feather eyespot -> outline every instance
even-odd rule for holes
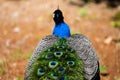
[[[65,75],[64,77],[61,77],[60,80],[66,80],[66,79]]]
[[[56,52],[53,54],[57,57],[61,57],[63,54],[63,52]]]
[[[64,73],[65,72],[65,68],[63,67],[59,68],[59,72],[58,70],[59,73]]]
[[[53,56],[50,54],[48,54],[44,57],[47,59],[51,59]]]
[[[69,61],[66,63],[70,66],[74,66],[75,64],[75,62],[73,61]]]
[[[52,73],[51,75],[53,79],[57,79],[58,77],[59,76],[55,73]]]
[[[58,62],[54,61],[50,61],[49,64],[50,69],[51,68],[55,68],[58,64]]]
[[[46,72],[44,70],[40,68],[39,70],[38,68],[37,75],[39,76],[44,74]]]

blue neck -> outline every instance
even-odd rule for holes
[[[64,22],[63,22],[59,24],[55,24],[54,30],[53,31],[53,35],[57,36],[61,38],[70,37],[71,33],[70,35],[70,29],[68,25]]]

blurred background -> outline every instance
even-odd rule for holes
[[[28,61],[34,50],[41,38],[45,37],[47,35],[51,35],[53,29],[54,23],[52,18],[52,14],[59,4],[60,8],[63,12],[65,20],[69,25],[71,29],[71,33],[73,34],[78,33],[83,34],[88,37],[94,46],[99,57],[100,65],[101,80],[120,80],[120,27],[120,0],[0,0],[0,80],[23,80],[24,75],[24,71]]]

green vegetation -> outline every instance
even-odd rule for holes
[[[110,22],[111,26],[116,28],[120,28],[120,11],[118,11],[115,15],[113,20]]]
[[[2,75],[6,73],[4,66],[4,63],[0,61],[0,75]]]
[[[79,9],[78,12],[79,13],[81,17],[83,17],[87,16],[87,10],[83,8],[81,9]]]
[[[100,73],[103,74],[107,74],[107,70],[105,66],[100,66]]]
[[[112,27],[119,28],[120,28],[120,21],[111,21],[111,23],[110,23]]]
[[[19,77],[15,80],[23,80],[23,79]]]
[[[80,8],[82,9],[78,9],[78,13],[80,16],[81,17],[86,18],[90,20],[92,20],[97,19],[95,18],[97,17],[92,14],[88,14],[88,10],[84,8]],[[77,19],[76,20],[77,22]]]
[[[113,41],[116,43],[120,43],[120,39],[114,39]]]
[[[13,51],[13,57],[15,58],[19,58],[21,55],[22,49],[20,48],[18,49],[16,49],[14,53]]]
[[[120,11],[116,13],[115,16],[115,20],[120,20]]]
[[[73,35],[74,34],[80,34],[82,32],[79,31],[74,32],[70,33]]]
[[[33,51],[29,51],[27,55],[23,57],[26,59],[30,59],[30,58],[33,53]]]

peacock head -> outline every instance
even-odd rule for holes
[[[63,22],[64,22],[64,18],[61,10],[58,9],[54,11],[53,15],[53,19],[55,23],[55,24],[59,24]]]

